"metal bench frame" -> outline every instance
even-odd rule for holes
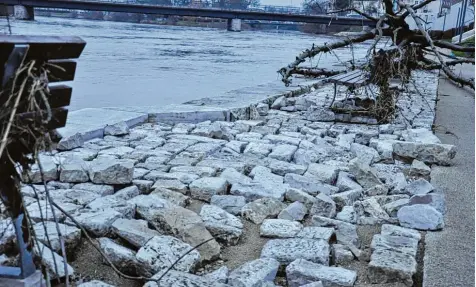
[[[1,90],[8,89],[19,68],[24,64],[34,60],[36,65],[49,64],[48,83],[54,83],[73,80],[75,75],[76,62],[68,59],[78,59],[86,44],[80,37],[54,37],[10,35],[0,35],[0,61],[4,66],[0,70]],[[0,266],[0,278],[24,279],[35,273],[36,269],[31,251],[27,249],[29,239],[29,232],[24,207],[21,201],[21,193],[14,181],[6,178],[0,178],[0,197],[10,211],[15,231],[20,258],[20,267],[14,267]],[[49,86],[48,103],[51,110],[51,119],[46,125],[49,131],[65,126],[68,110],[64,107],[70,104],[72,88],[65,85]],[[27,112],[26,106],[19,106],[15,120],[17,124],[27,127],[42,120],[42,115],[47,111],[33,112]],[[30,138],[25,138],[26,144],[20,144],[15,140],[7,145],[7,150],[14,150],[13,162],[21,156],[31,153],[35,142]],[[13,164],[6,164],[0,163],[0,168],[14,170]],[[6,101],[5,96],[0,95],[0,103]]]
[[[340,74],[327,78],[327,81],[334,84],[334,92],[333,99],[330,105],[331,108],[336,98],[337,92],[337,85],[343,85],[347,87],[355,89],[366,85],[370,82],[370,78],[365,71],[361,70],[356,70],[341,74]]]

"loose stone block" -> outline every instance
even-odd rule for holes
[[[300,165],[287,162],[279,160],[270,160],[268,167],[273,173],[281,176],[285,176],[285,174],[292,173],[300,175],[304,174],[307,169],[307,167],[303,165]]]
[[[189,203],[190,199],[189,197],[181,193],[167,189],[163,188],[156,187],[151,193],[151,195],[155,195],[170,202],[179,206],[184,207]]]
[[[287,239],[274,239],[267,242],[263,248],[261,254],[261,258],[274,258],[282,264],[289,264],[297,259],[305,259],[317,263],[325,265],[329,265],[329,260],[330,248],[327,241],[318,239],[294,238],[289,238]]]
[[[199,176],[200,177],[212,177],[216,175],[216,169],[211,167],[205,166],[175,166],[170,169],[170,172],[180,172],[184,173],[195,174]]]
[[[355,210],[353,206],[343,206],[342,210],[341,211],[337,213],[336,218],[338,220],[346,222],[353,224],[356,224],[357,222],[357,216],[355,212]]]
[[[372,284],[378,284],[398,282],[403,282],[407,286],[413,286],[413,276],[417,270],[417,262],[413,256],[405,253],[396,252],[388,250],[377,250],[372,253],[370,262],[368,266],[368,278]]]
[[[92,182],[98,184],[127,184],[132,183],[134,166],[133,161],[129,160],[122,160],[106,158],[98,158],[93,160],[90,165],[89,176]]]
[[[438,211],[430,205],[422,204],[417,204],[401,207],[397,214],[397,217],[401,225],[404,227],[412,228],[420,230],[438,230],[444,228],[443,215]]]
[[[335,233],[337,238],[337,242],[348,246],[352,245],[358,248],[360,247],[360,243],[359,238],[357,234],[357,229],[355,225],[345,222],[320,216],[312,216],[311,226],[328,227],[332,227],[335,229]]]
[[[83,146],[84,142],[84,140],[81,134],[77,133],[75,134],[67,137],[63,137],[58,143],[56,147],[59,151],[65,151],[74,149]]]
[[[182,194],[186,194],[188,193],[188,189],[187,185],[184,184],[178,180],[171,179],[173,180],[157,180],[152,187],[152,189],[161,188],[163,188],[182,193]]]
[[[320,227],[311,226],[309,227],[303,227],[301,231],[296,235],[297,238],[318,239],[322,239],[328,242],[330,241],[333,236],[334,238],[334,232],[335,234],[334,228]]]
[[[412,182],[405,187],[404,191],[409,194],[412,195],[416,195],[416,194],[420,195],[427,194],[434,190],[434,188],[429,182],[424,179],[420,178]]]
[[[113,186],[107,185],[98,185],[91,183],[81,183],[73,186],[73,189],[78,190],[84,190],[93,192],[98,194],[101,196],[111,195],[115,192]]]
[[[148,224],[146,220],[124,219],[120,218],[112,223],[112,231],[118,236],[137,248],[140,248],[146,244],[152,237],[161,235],[158,231],[148,228]]]
[[[286,174],[284,177],[284,182],[293,188],[299,189],[311,195],[317,195],[318,193],[322,193],[328,195],[338,192],[339,189],[330,185],[322,183],[316,179],[312,176],[305,176],[307,175],[302,176],[297,174]]]
[[[274,281],[278,270],[280,265],[278,261],[272,258],[260,258],[243,264],[231,272],[228,278],[228,283],[232,286],[242,287],[253,286],[260,286],[265,283]]]
[[[345,246],[340,244],[333,244],[332,247],[332,254],[333,260],[336,265],[342,265],[347,264],[353,261],[354,260],[354,256],[350,250]]]
[[[411,238],[415,239],[419,241],[421,240],[421,236],[419,232],[416,230],[411,229],[389,224],[383,224],[381,229],[381,233],[382,235],[395,236],[399,236]]]
[[[311,208],[310,213],[312,215],[317,215],[325,217],[333,218],[336,214],[336,205],[334,201],[328,196],[322,193],[320,193],[314,198],[316,199]]]
[[[260,227],[260,235],[264,237],[283,238],[288,238],[295,237],[298,232],[303,228],[302,224],[295,221],[288,220],[282,219],[265,219]]]
[[[138,264],[136,257],[136,252],[118,244],[108,238],[98,238],[99,245],[101,249],[112,263],[122,272],[129,274],[137,274]]]
[[[227,183],[226,179],[222,178],[210,177],[206,177],[195,180],[191,183],[189,187],[191,192],[191,197],[209,202],[213,195],[221,195],[226,193],[227,187]]]
[[[345,207],[343,206],[351,206],[357,201],[361,198],[362,194],[362,188],[354,190],[350,190],[343,192],[337,193],[330,196],[331,198],[336,204],[338,210],[343,210],[341,209]]]
[[[392,217],[397,217],[397,214],[398,210],[404,206],[410,205],[409,204],[410,199],[401,199],[394,201],[387,204],[381,207]]]
[[[354,156],[370,164],[380,161],[380,157],[378,152],[374,148],[363,145],[356,143],[352,143],[350,147],[350,150]]]
[[[409,205],[422,204],[427,204],[433,207],[438,211],[443,214],[447,213],[446,212],[445,198],[444,194],[436,193],[431,193],[427,194],[413,195],[409,200]]]
[[[382,223],[387,223],[390,221],[390,217],[380,205],[376,199],[372,197],[364,200],[355,202],[353,206],[356,212],[357,218],[357,223],[364,225],[372,225]]]
[[[253,182],[248,184],[243,184],[239,183],[232,185],[230,190],[230,194],[238,196],[244,196],[247,201],[252,201],[261,198],[272,198],[281,201],[283,200],[285,191],[285,186],[281,184],[282,188],[276,188],[275,185],[265,184],[257,182]]]
[[[232,168],[226,168],[220,175],[220,177],[225,179],[229,184],[246,183],[251,183],[252,179],[237,171],[236,169]]]
[[[375,169],[369,166],[369,165],[358,158],[352,160],[349,164],[349,169],[350,173],[354,175],[358,183],[365,189],[371,188],[382,183],[378,177]]]
[[[261,198],[249,203],[244,206],[241,211],[241,215],[245,218],[257,224],[261,224],[266,218],[272,218],[277,216],[281,210],[287,206],[280,201],[272,198]]]
[[[396,252],[401,253],[405,253],[413,256],[414,257],[416,256],[418,247],[418,240],[410,237],[400,236],[396,236],[376,234],[373,238],[371,243],[371,247],[372,251],[379,250],[387,250]]]
[[[58,227],[55,222],[47,221],[43,221],[45,222],[40,222],[34,225],[35,235],[38,240],[43,243],[50,245],[54,252],[61,252],[60,236],[58,233],[57,227],[59,228],[60,232],[65,244],[66,251],[72,253],[80,242],[81,236],[81,230],[75,227],[66,225],[58,223]]]
[[[68,264],[66,264],[66,271],[63,257],[54,252],[49,248],[44,245],[44,244],[40,242],[35,244],[33,248],[34,253],[41,258],[42,263],[46,268],[50,275],[50,279],[52,280],[57,278],[61,278],[65,277],[67,271],[68,276],[73,276],[75,272],[73,268]]]
[[[298,201],[295,201],[289,205],[278,214],[278,218],[281,219],[292,220],[297,221],[301,221],[307,213],[307,209],[305,205]]]
[[[285,199],[288,201],[295,202],[299,202],[304,204],[307,210],[309,210],[312,206],[316,199],[311,195],[298,189],[292,188],[288,188],[286,191],[285,195]]]
[[[106,125],[106,127],[104,129],[104,135],[107,136],[105,135],[119,136],[129,134],[129,127],[126,122],[121,122],[111,125]]]
[[[93,280],[91,281],[77,285],[79,287],[114,287],[114,286],[103,282],[98,280]]]
[[[200,216],[205,224],[206,227],[214,237],[218,240],[222,240],[225,244],[229,245],[233,245],[237,244],[240,237],[243,231],[243,225],[239,219],[233,215],[229,213],[217,206],[213,205],[205,205],[201,207]]]
[[[423,162],[430,164],[446,165],[450,165],[452,160],[456,154],[456,149],[454,145],[427,143],[406,142],[396,141],[393,145],[393,152],[398,156],[402,158],[409,159],[417,159]]]
[[[287,136],[281,134],[277,135],[270,135],[272,134],[264,136],[266,137],[263,138],[266,139],[270,141],[270,143],[275,144],[284,144],[298,146],[301,140],[298,138]]]
[[[241,196],[227,195],[213,195],[211,198],[210,203],[217,206],[234,215],[237,215],[241,214],[241,210],[244,205],[246,204],[246,200],[245,197]]]
[[[308,168],[305,174],[305,175],[317,180],[323,183],[329,184],[333,184],[336,182],[337,176],[339,170],[337,167],[328,165],[313,163],[309,164]]]
[[[351,190],[362,189],[362,187],[356,182],[352,179],[350,174],[346,172],[340,171],[337,180],[336,185],[339,189],[339,191],[344,191]]]
[[[59,168],[60,172],[60,182],[78,183],[85,182],[89,181],[88,170],[89,168],[88,163],[79,158],[73,158],[73,157],[65,159]]]
[[[228,279],[229,271],[228,267],[224,266],[222,266],[214,271],[203,275],[203,278],[209,279],[211,281],[225,284],[226,283]]]
[[[148,281],[143,287],[188,287],[192,286],[209,287],[228,287],[228,285],[219,283],[214,280],[211,280],[202,276],[199,276],[185,272],[170,270],[167,274],[162,277],[161,271],[151,278],[157,281]],[[156,283],[159,278],[161,278],[160,285]]]
[[[123,214],[117,211],[110,209],[106,209],[102,210],[98,210],[90,212],[84,212],[73,215],[76,221],[80,223],[85,229],[93,234],[98,237],[102,237],[110,234],[112,224],[118,219],[123,217]],[[74,225],[74,223],[68,219],[64,224],[70,225]]]
[[[415,159],[416,160],[413,160],[412,164],[408,172],[408,175],[411,177],[420,177],[425,179],[429,181],[430,180],[431,168],[429,167],[424,163],[420,161]]]
[[[297,150],[297,146],[291,145],[278,145],[274,147],[273,147],[272,151],[269,155],[269,157],[277,160],[289,162],[292,158],[296,150]]]
[[[307,120],[311,121],[326,122],[330,122],[335,121],[336,116],[335,113],[330,110],[329,109],[315,106],[311,106],[305,116]]]
[[[137,253],[136,257],[139,262],[143,265],[143,269],[142,273],[145,274],[163,272],[170,267],[170,262],[175,262],[180,257],[191,249],[193,247],[172,236],[155,236],[146,243]],[[200,261],[200,254],[197,250],[193,250],[181,259],[174,267],[175,270],[185,272],[191,272]]]
[[[247,154],[256,156],[261,157],[265,157],[269,155],[274,145],[270,144],[251,142],[250,142],[247,146],[244,151],[244,154]]]
[[[330,267],[303,259],[297,259],[286,267],[286,275],[289,287],[297,287],[318,281],[322,282],[323,286],[336,286],[349,287],[353,286],[357,278],[357,272],[338,267]]]

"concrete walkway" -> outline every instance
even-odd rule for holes
[[[474,204],[475,157],[474,152],[475,137],[474,112],[475,106],[474,91],[467,89],[462,89],[449,82],[445,77],[441,75],[438,91],[439,101],[437,105],[436,123],[437,129],[436,133],[443,143],[456,145],[458,151],[453,166],[449,167],[434,167],[432,173],[432,183],[446,195],[447,211],[444,230],[440,232],[429,232],[426,237],[426,247],[424,263],[424,278],[423,287],[460,287],[474,286],[475,221]],[[460,69],[463,75],[474,77],[474,66],[468,65]]]

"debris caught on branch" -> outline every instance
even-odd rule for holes
[[[449,79],[458,84],[474,89],[474,78],[468,79],[455,74],[451,68],[459,64],[474,64],[474,59],[451,56],[445,49],[455,52],[474,52],[474,48],[451,43],[441,40],[442,33],[426,31],[423,26],[424,21],[417,15],[415,11],[424,7],[435,0],[426,0],[418,4],[410,5],[397,1],[398,7],[396,12],[394,8],[394,0],[381,0],[385,13],[378,18],[352,7],[329,12],[330,14],[351,11],[375,22],[375,28],[359,36],[320,46],[314,46],[310,49],[305,50],[297,56],[295,60],[287,66],[280,69],[278,73],[282,76],[282,80],[287,87],[291,83],[292,75],[299,75],[319,77],[323,76],[328,77],[334,73],[323,73],[327,70],[318,66],[311,69],[303,69],[300,65],[322,53],[332,52],[333,49],[349,47],[356,43],[373,40],[372,46],[368,49],[366,60],[359,68],[370,73],[370,85],[375,85],[379,91],[374,106],[363,112],[374,117],[380,122],[388,122],[397,110],[395,106],[398,91],[390,87],[390,80],[399,79],[405,85],[411,77],[412,71],[425,70],[441,70]],[[377,46],[383,37],[388,37],[391,45],[377,50]],[[406,21],[407,17],[415,22],[417,29],[411,29]],[[346,67],[347,71],[355,69],[355,67]]]

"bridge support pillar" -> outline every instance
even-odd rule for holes
[[[14,15],[16,19],[23,20],[34,20],[34,7],[32,6],[15,5],[14,8]]]
[[[241,19],[234,18],[236,19],[228,19],[227,24],[227,29],[228,31],[239,32],[241,31]]]

